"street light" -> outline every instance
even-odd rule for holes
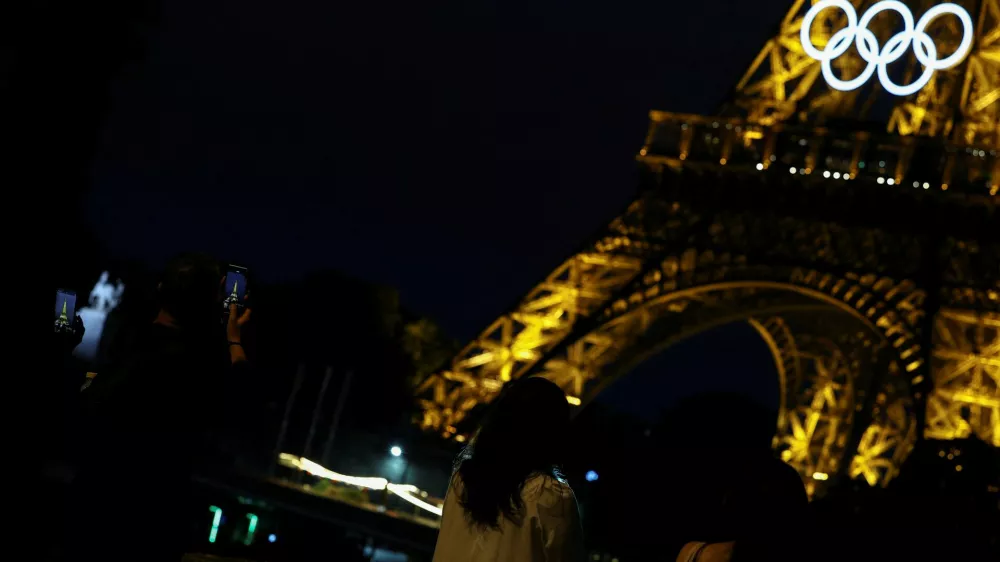
[[[402,448],[397,445],[393,445],[390,449],[390,454],[395,457],[400,457],[402,454]]]

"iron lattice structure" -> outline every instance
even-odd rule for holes
[[[803,14],[811,5],[798,0],[739,82],[731,99],[715,117],[652,112],[647,138],[638,156],[642,182],[635,202],[466,346],[446,369],[421,381],[414,390],[424,413],[418,423],[448,438],[465,439],[458,426],[472,409],[491,400],[506,381],[533,374],[548,377],[564,388],[571,403],[585,405],[613,380],[670,344],[714,325],[747,320],[771,348],[780,378],[780,414],[773,443],[777,454],[801,473],[811,494],[843,478],[860,478],[875,486],[889,483],[921,434],[938,440],[976,436],[1000,448],[1000,219],[997,212],[1000,171],[1000,0],[960,1],[976,18],[974,45],[962,65],[940,72],[917,94],[895,99],[880,131],[849,116],[868,116],[880,91],[876,83],[849,93],[830,89],[798,41]],[[843,23],[838,12],[827,10],[808,30],[820,48]],[[957,30],[942,17],[932,30],[940,53],[956,42]],[[842,76],[856,75],[863,63],[855,51],[835,63]],[[893,22],[877,16],[870,27],[883,44]],[[911,2],[915,14],[932,3]],[[853,2],[860,13],[869,3]]]

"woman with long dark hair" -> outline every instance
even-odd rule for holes
[[[578,509],[575,496],[558,469],[569,423],[570,410],[563,391],[551,381],[536,376],[507,383],[476,435],[457,459],[451,485],[446,498],[441,527],[433,562],[483,562],[487,561],[546,562],[579,561],[585,558]]]

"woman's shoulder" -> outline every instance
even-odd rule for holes
[[[552,506],[571,504],[575,504],[575,496],[573,490],[564,479],[550,474],[534,474],[525,481],[522,495],[526,501],[536,502],[541,505]]]
[[[522,496],[529,511],[536,513],[538,518],[547,525],[568,525],[579,517],[577,502],[572,489],[566,481],[556,476],[547,474],[540,474],[530,477],[526,482]]]

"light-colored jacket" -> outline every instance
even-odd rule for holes
[[[676,562],[730,562],[732,555],[735,542],[718,543],[690,542],[685,544],[678,555]]]
[[[515,521],[501,515],[500,529],[482,529],[469,521],[459,502],[461,482],[456,474],[446,496],[441,527],[432,562],[582,562],[585,558],[582,531],[576,498],[569,485],[550,476],[541,475],[533,476],[526,481],[522,493],[524,508]]]

